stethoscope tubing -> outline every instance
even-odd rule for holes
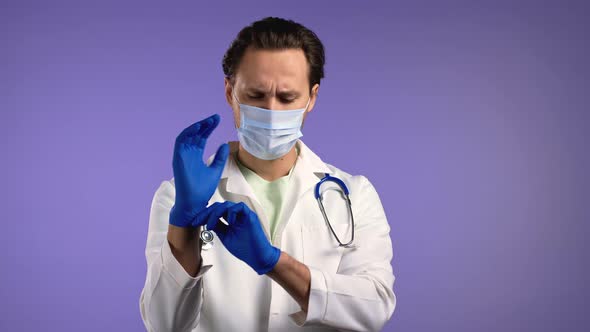
[[[355,227],[351,201],[349,195],[349,191],[347,187],[343,181],[326,173],[324,177],[316,184],[315,191],[315,196],[319,206],[324,219],[326,222],[330,230],[338,242],[340,247],[354,248],[352,244],[354,240],[354,233]],[[326,213],[322,202],[323,198],[320,191],[321,184],[330,181],[337,183],[344,194],[348,206],[347,206],[352,223],[351,238],[347,243],[342,243],[333,228]]]
[[[341,179],[331,176],[326,172],[325,175],[316,185],[314,193],[316,199],[323,217],[331,232],[339,244],[339,247],[354,248],[352,244],[354,240],[354,233],[355,229],[354,216],[352,209],[352,204],[349,195],[349,191],[345,183]],[[344,194],[352,224],[351,239],[346,243],[342,243],[333,228],[323,205],[323,197],[320,192],[320,188],[322,184],[329,181],[334,182],[340,187]],[[200,234],[204,250],[208,249],[213,245],[214,235],[210,230],[203,229]]]

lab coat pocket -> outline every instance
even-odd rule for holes
[[[336,273],[343,253],[346,248],[340,247],[336,239],[326,224],[318,224],[314,225],[301,225],[303,257],[303,263],[307,265],[321,270],[327,272]],[[347,224],[336,223],[331,225],[342,243],[346,243],[350,240],[351,232],[351,226]]]

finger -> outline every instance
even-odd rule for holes
[[[247,204],[243,203],[242,204],[237,210],[237,217],[249,222],[253,222],[258,223],[259,221],[258,216]]]
[[[234,203],[219,214],[220,214],[214,221],[212,217],[210,220],[211,228],[208,227],[209,230],[213,230],[218,236],[223,242],[227,233],[230,228],[230,222],[227,221],[232,219],[228,215],[229,209],[236,204]],[[225,222],[221,221],[222,216]]]
[[[203,132],[207,130],[208,127],[211,123],[215,122],[214,118],[220,115],[215,114],[209,117],[194,123],[188,127],[183,130],[177,137],[176,142],[188,142],[193,138],[202,135]]]
[[[229,229],[229,226],[228,226],[222,222],[218,222],[213,230],[212,229],[222,242],[226,240],[225,239]]]
[[[212,229],[217,233],[221,232],[225,234],[225,233],[230,227],[235,226],[238,221],[239,221],[238,216],[239,212],[244,208],[240,207],[245,204],[242,202],[238,203],[234,203],[228,206],[222,213],[220,217],[223,217],[227,223],[227,225],[221,222],[215,224],[214,228],[207,228]]]
[[[220,202],[216,202],[202,210],[195,216],[191,222],[191,226],[196,227],[204,225],[208,217],[213,210],[217,205],[221,204]]]
[[[236,203],[229,201],[225,201],[215,208],[211,213],[207,219],[207,223],[206,221],[208,231],[209,230],[215,230],[217,225],[220,223],[219,217],[220,219],[232,205],[233,206]]]
[[[229,145],[226,143],[220,146],[217,151],[215,157],[213,161],[209,167],[219,170],[222,170],[224,167],[229,155]]]
[[[239,216],[240,215],[248,215],[248,214],[253,211],[248,207],[248,205],[241,201],[235,209]]]
[[[195,135],[200,130],[201,126],[201,125],[200,121],[192,124],[188,127],[183,130],[177,137],[176,139],[176,143],[181,143],[186,141],[190,139],[190,137]]]
[[[197,214],[197,215],[194,219],[191,224],[194,227],[202,226],[206,224],[211,215],[217,211],[223,203],[219,202],[215,202]]]
[[[220,121],[220,116],[217,114],[215,114],[204,120],[205,121],[204,126],[202,130],[199,134],[200,135],[195,136],[195,144],[201,148],[204,148],[206,144],[208,138],[213,131],[218,125]]]
[[[229,226],[234,226],[236,222],[236,212],[235,208],[237,204],[229,208],[224,216]]]
[[[251,211],[250,210],[247,205],[243,202],[240,202],[228,208],[227,214],[227,218],[226,219],[229,225],[234,225],[241,220],[247,215],[247,211]]]
[[[218,114],[214,114],[205,120],[207,120],[207,126],[200,135],[203,138],[207,139],[220,122],[220,115]]]

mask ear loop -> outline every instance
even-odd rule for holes
[[[238,103],[238,104],[242,104],[241,103],[237,97],[236,93],[235,95],[235,89],[233,85],[232,87],[232,95],[234,98]]]
[[[239,110],[240,109],[242,104],[241,103],[238,98],[236,94],[235,93],[235,89],[233,85],[232,87],[232,94],[233,98],[237,101],[238,105]],[[240,124],[239,128],[241,128],[244,121],[242,112],[240,110]]]
[[[307,109],[310,103],[311,99],[311,94],[306,105],[304,109],[305,109],[306,112],[307,110]]]

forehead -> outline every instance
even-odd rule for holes
[[[277,50],[255,49],[249,47],[244,54],[236,73],[236,83],[239,88],[255,88],[267,91],[273,89],[282,90],[293,89],[302,90],[308,88],[308,64],[302,49],[285,49]]]

